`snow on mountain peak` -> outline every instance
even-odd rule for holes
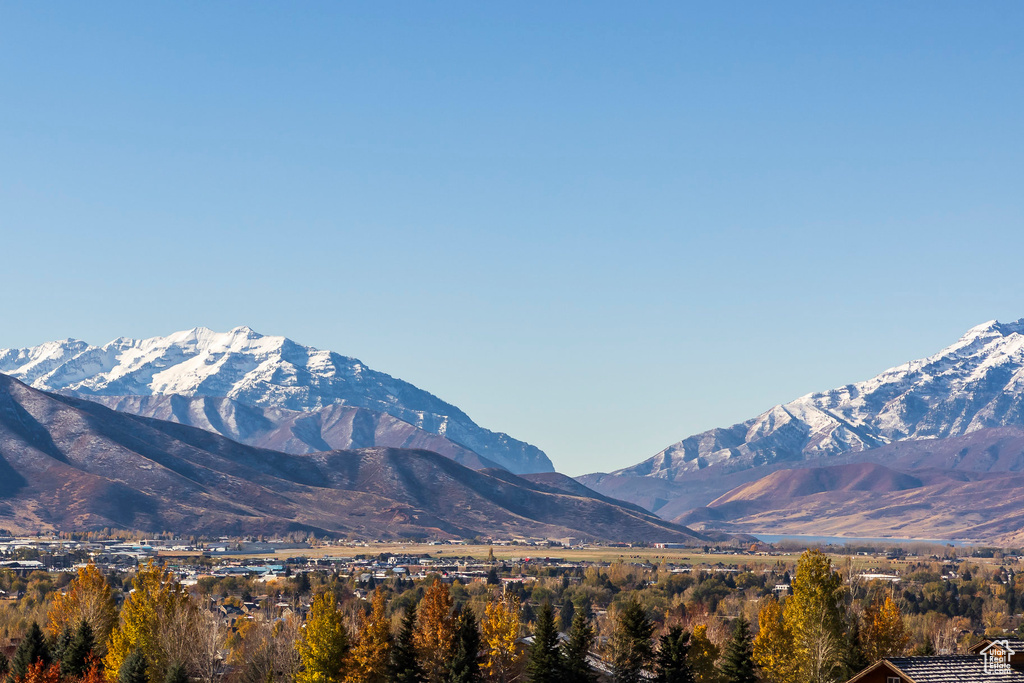
[[[871,379],[822,392],[811,393],[726,429],[716,429],[684,439],[645,462],[618,472],[670,478],[726,460],[737,467],[781,460],[791,461],[869,449],[897,440],[942,438],[960,435],[988,427],[1024,424],[1024,318],[1007,324],[993,320],[971,328],[958,341],[934,355],[891,368]]]
[[[201,327],[147,339],[118,338],[100,347],[75,340],[48,342],[32,348],[0,350],[0,371],[39,389],[81,396],[132,396],[181,395],[191,397],[224,397],[252,407],[308,411],[334,404],[352,405],[386,413],[420,428],[443,436],[515,471],[550,471],[554,469],[546,455],[536,447],[479,427],[462,410],[406,382],[368,368],[356,359],[298,344],[283,336],[263,336],[246,325],[222,333]]]

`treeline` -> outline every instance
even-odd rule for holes
[[[128,585],[86,565],[74,576],[37,573],[28,579],[3,579],[25,590],[20,606],[25,634],[10,662],[0,661],[10,683],[179,683],[227,678],[240,683],[371,683],[397,681],[432,683],[575,681],[691,681],[701,683],[843,681],[878,658],[907,652],[922,615],[903,616],[906,590],[846,583],[823,552],[808,551],[792,566],[765,572],[660,572],[623,564],[571,574],[536,576],[535,582],[501,582],[495,569],[487,582],[469,584],[389,579],[357,598],[356,580],[328,573],[301,573],[277,583],[260,608],[249,608],[229,627],[223,608],[254,605],[256,584],[241,577],[205,578],[192,588],[183,587],[172,574],[153,564],[139,569]],[[960,625],[950,640],[926,639],[917,643],[920,651],[956,648]],[[981,593],[981,573],[959,592]],[[773,585],[792,576],[790,590],[776,596]],[[985,576],[990,594],[1006,575]]]

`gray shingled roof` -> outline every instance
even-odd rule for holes
[[[942,656],[903,657],[887,658],[887,661],[917,683],[1024,683],[1024,674],[1013,670],[1003,673],[985,673],[984,668],[984,658],[980,655],[946,655]]]
[[[972,648],[972,651],[978,652],[990,643],[997,641],[1006,641],[1009,648],[1018,654],[1024,654],[1024,640],[1012,637],[998,637],[991,636],[983,638],[982,642]]]

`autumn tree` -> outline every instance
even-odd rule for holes
[[[521,658],[516,646],[521,626],[521,612],[518,598],[493,599],[486,607],[482,628],[482,637],[485,653],[484,669],[489,680],[499,683],[507,683],[515,678],[521,664]]]
[[[46,665],[42,661],[38,661],[29,666],[24,675],[15,678],[13,683],[60,683],[61,680],[59,668],[56,664]]]
[[[784,621],[792,630],[796,647],[799,680],[811,683],[831,683],[837,680],[842,661],[843,628],[845,620],[845,610],[842,577],[832,569],[829,557],[817,549],[804,551],[798,562],[796,573],[792,582],[792,594],[786,601],[784,612]]]
[[[351,683],[388,683],[388,668],[393,640],[390,627],[385,611],[385,592],[379,588],[373,592],[370,615],[363,615],[358,641],[352,650],[352,665],[347,681]]]
[[[706,624],[698,624],[692,631],[688,656],[688,661],[696,683],[717,683],[718,675],[716,663],[720,655],[720,650],[708,637]]]
[[[93,658],[89,667],[80,679],[78,679],[77,683],[107,683],[107,680],[103,672],[102,663],[99,659]]]
[[[673,626],[659,640],[659,646],[655,658],[655,683],[696,683],[689,665],[688,657],[690,633],[679,626]]]
[[[88,564],[78,568],[75,578],[71,581],[64,592],[56,595],[47,616],[48,620],[47,629],[50,634],[55,636],[65,629],[76,629],[81,621],[85,621],[90,626],[100,654],[103,654],[105,644],[117,622],[116,604],[110,585],[94,564]]]
[[[872,663],[884,658],[902,655],[906,650],[910,640],[910,636],[905,627],[902,614],[898,606],[890,595],[883,600],[876,600],[864,612],[863,627],[860,632],[860,638],[867,660]]]
[[[564,666],[564,683],[594,683],[598,678],[586,659],[595,640],[594,632],[584,609],[575,613],[570,629],[568,640],[563,644]]]
[[[133,590],[125,601],[120,614],[120,621],[111,633],[104,662],[108,677],[117,681],[121,666],[132,652],[139,651],[145,659],[149,675],[162,680],[166,672],[169,661],[167,647],[169,643],[177,648],[190,646],[188,642],[180,642],[180,638],[169,638],[161,636],[169,626],[178,622],[195,609],[187,593],[178,581],[168,572],[151,562],[146,567],[140,568],[132,582]]]
[[[296,676],[296,683],[342,683],[347,668],[349,651],[349,637],[343,621],[343,616],[337,607],[334,593],[324,592],[314,598],[306,625],[297,647],[300,655],[301,669]]]
[[[417,617],[415,604],[410,603],[406,606],[404,615],[400,629],[392,647],[390,668],[391,676],[390,680],[396,683],[424,683],[425,675],[419,663],[416,645],[416,629]]]
[[[456,620],[456,634],[454,650],[450,668],[449,683],[481,683],[482,677],[479,656],[481,645],[481,638],[475,615],[468,607],[460,611]]]
[[[721,678],[722,683],[756,683],[755,667],[752,656],[752,645],[749,630],[749,624],[741,614],[736,620],[732,636],[727,645],[720,664]]]
[[[261,610],[236,623],[236,636],[228,661],[235,669],[238,683],[267,683],[278,680],[291,682],[299,669],[300,663],[296,644],[301,630],[297,618],[278,619],[266,610]],[[213,677],[211,671],[203,677],[210,681]]]
[[[613,679],[616,683],[637,683],[642,680],[644,670],[650,666],[653,661],[653,645],[651,640],[654,628],[645,610],[636,600],[631,600],[618,615],[611,642]]]
[[[798,683],[795,643],[792,631],[784,624],[783,611],[779,601],[773,598],[769,598],[762,601],[758,617],[759,631],[753,642],[752,658],[760,671],[762,680],[766,683]]]
[[[549,602],[544,602],[537,617],[536,627],[533,636],[534,640],[527,656],[526,670],[529,683],[562,683],[563,677],[564,660],[559,645],[558,632],[555,625],[553,610]]]
[[[454,647],[455,627],[453,613],[453,602],[448,586],[439,580],[435,580],[425,594],[419,605],[417,627],[415,634],[415,640],[420,661],[428,683],[444,683]]]

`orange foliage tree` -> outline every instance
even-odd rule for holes
[[[362,617],[358,641],[352,650],[352,669],[347,679],[347,683],[388,683],[388,668],[393,640],[390,623],[385,611],[385,592],[379,588],[373,593],[371,614]]]
[[[898,656],[904,653],[910,641],[910,636],[905,627],[902,614],[898,606],[890,595],[882,601],[875,600],[864,612],[864,625],[861,635],[863,648],[868,660],[874,662],[887,657]]]
[[[416,633],[414,639],[428,683],[444,683],[448,673],[448,666],[454,649],[455,635],[455,623],[453,615],[453,602],[448,586],[439,580],[435,580],[424,596],[419,607]]]
[[[65,592],[57,594],[48,613],[47,630],[52,637],[67,629],[73,632],[82,620],[87,622],[92,629],[98,648],[102,649],[117,621],[116,606],[112,591],[106,580],[94,564],[89,564],[78,568],[76,577],[70,583]]]

